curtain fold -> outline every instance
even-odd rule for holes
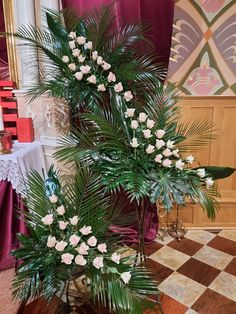
[[[27,233],[25,224],[22,220],[18,218],[18,210],[26,209],[20,196],[14,191],[10,182],[0,181],[0,270],[16,266],[14,258],[9,255],[12,250],[18,247],[18,243],[16,235],[18,233]]]

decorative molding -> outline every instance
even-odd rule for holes
[[[7,49],[9,67],[10,79],[15,82],[18,87],[19,85],[19,79],[17,61],[16,49],[15,38],[11,35],[10,35],[6,37]],[[3,0],[3,10],[4,14],[5,28],[7,33],[13,33],[14,31],[14,23],[13,8],[13,4],[12,0]]]

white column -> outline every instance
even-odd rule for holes
[[[25,89],[33,84],[38,81],[38,71],[37,64],[32,67],[28,64],[32,60],[31,55],[32,57],[32,47],[27,46],[27,41],[17,40],[17,48],[18,60],[20,88]],[[17,30],[19,26],[24,25],[30,24],[35,26],[35,11],[34,0],[13,0],[14,12],[14,16],[15,30]]]
[[[59,11],[60,7],[60,0],[41,0],[41,7],[52,9],[56,11]]]

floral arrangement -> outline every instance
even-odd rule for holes
[[[116,263],[112,267],[116,264],[120,264],[121,255],[115,251],[112,255],[108,253],[107,244],[105,243],[98,243],[98,239],[93,234],[92,226],[81,226],[81,220],[77,215],[72,217],[67,217],[65,205],[59,204],[57,196],[54,194],[48,197],[51,204],[51,212],[42,218],[41,220],[45,227],[48,227],[50,234],[47,239],[47,247],[53,250],[55,255],[58,254],[58,258],[61,258],[61,262],[67,265],[74,263],[79,266],[84,266],[90,264],[97,269],[99,269],[105,266],[107,260],[108,264]],[[124,281],[125,284],[129,283],[131,276],[130,272],[125,272],[120,274],[120,278]],[[58,235],[58,230],[60,238],[59,240],[56,238]]]
[[[88,41],[84,36],[77,36],[76,31],[73,31],[68,34],[68,43],[71,53],[62,57],[62,61],[67,65],[69,69],[73,74],[76,80],[89,84],[93,87],[99,92],[103,92],[111,88],[117,93],[118,93],[128,102],[133,99],[133,93],[129,90],[125,92],[123,87],[122,82],[118,82],[115,74],[111,70],[111,65],[103,59],[103,57],[98,54],[98,51],[93,51],[93,47],[94,45],[92,41]]]
[[[15,298],[24,299],[40,297],[51,298],[54,293],[59,292],[79,274],[83,274],[90,289],[93,300],[117,313],[141,314],[146,306],[150,306],[150,302],[146,301],[146,296],[157,294],[157,284],[144,267],[130,264],[131,257],[122,257],[123,239],[110,230],[112,225],[126,226],[136,223],[139,234],[138,253],[144,253],[144,225],[147,208],[145,201],[162,205],[167,212],[175,205],[185,206],[187,199],[193,202],[199,202],[209,217],[214,218],[217,207],[216,197],[218,193],[214,180],[228,176],[234,172],[233,168],[204,166],[193,169],[194,158],[191,154],[193,150],[200,149],[212,139],[212,125],[203,121],[188,123],[179,123],[178,93],[172,85],[161,81],[167,71],[157,64],[151,50],[147,53],[146,46],[151,47],[147,38],[143,35],[144,25],[131,24],[117,30],[112,27],[115,20],[110,7],[103,7],[79,19],[70,13],[46,12],[48,29],[40,29],[29,26],[21,26],[13,36],[32,45],[32,60],[42,60],[45,66],[45,70],[38,84],[29,88],[28,95],[31,100],[46,92],[54,98],[61,98],[67,101],[72,115],[76,115],[71,132],[62,138],[62,149],[56,153],[56,157],[60,160],[78,165],[73,182],[63,183],[61,178],[51,169],[45,182],[36,173],[30,177],[27,204],[30,212],[25,214],[31,236],[18,235],[22,247],[12,253],[23,262],[19,266],[13,285]],[[129,197],[128,204],[122,204],[113,201],[121,190]],[[130,206],[131,202],[135,209],[136,220],[129,221],[135,215],[122,215],[122,210]]]
[[[134,265],[135,256],[124,254],[127,250],[119,234],[110,231],[110,227],[115,223],[125,226],[132,223],[132,217],[124,219],[121,214],[123,204],[119,202],[111,202],[111,199],[104,195],[101,178],[90,172],[88,168],[82,165],[77,169],[75,179],[70,182],[64,182],[51,167],[47,180],[43,180],[37,173],[32,173],[29,179],[29,187],[27,201],[29,212],[25,213],[27,225],[30,231],[30,236],[19,234],[18,238],[21,243],[21,247],[12,252],[12,255],[21,260],[13,284],[13,294],[15,298],[26,300],[40,296],[50,299],[55,293],[66,294],[66,287],[69,282],[84,276],[87,289],[91,291],[91,300],[99,305],[106,306],[118,313],[142,313],[145,308],[151,307],[155,304],[144,299],[149,295],[158,294],[157,283],[153,280],[149,271],[142,266]]]
[[[153,167],[159,169],[166,168],[177,176],[183,171],[185,172],[185,176],[188,174],[195,176],[195,180],[199,180],[199,182],[206,184],[207,189],[211,188],[214,184],[212,177],[208,177],[205,168],[190,169],[190,165],[194,162],[194,157],[191,155],[184,157],[186,158],[181,157],[180,151],[177,144],[175,144],[176,136],[171,137],[172,135],[168,129],[158,129],[154,120],[150,119],[145,112],[140,112],[138,116],[135,116],[136,110],[135,108],[130,108],[126,110],[125,115],[126,119],[129,119],[129,126],[133,131],[132,137],[130,144],[134,151],[135,156],[139,155],[140,157],[146,154],[147,158],[147,163],[150,163],[150,171]]]
[[[74,131],[65,138],[63,143],[66,147],[57,152],[57,157],[62,160],[73,161],[79,158],[90,165],[95,172],[102,174],[103,182],[107,192],[117,193],[121,188],[129,194],[131,201],[135,200],[138,207],[142,198],[149,198],[152,203],[161,203],[165,210],[170,211],[175,204],[184,206],[187,198],[194,202],[197,200],[206,211],[209,217],[214,218],[217,205],[214,197],[218,195],[214,180],[219,170],[208,166],[192,168],[194,157],[185,153],[186,148],[183,144],[190,145],[198,141],[198,136],[187,143],[189,126],[179,125],[174,121],[178,114],[174,100],[168,108],[160,105],[155,107],[154,103],[160,96],[147,102],[143,108],[133,107],[128,107],[125,101],[119,96],[115,95],[111,113],[105,110],[80,114],[81,124],[81,132]],[[171,92],[166,87],[159,91],[163,96]]]
[[[15,34],[7,34],[25,42],[32,47],[29,66],[34,72],[38,67],[38,62],[42,62],[45,67],[44,71],[39,71],[39,82],[27,89],[27,98],[31,101],[45,93],[54,98],[66,100],[73,114],[81,109],[95,107],[99,105],[109,105],[109,93],[110,89],[114,90],[128,102],[132,100],[134,95],[131,89],[135,90],[136,98],[141,100],[146,96],[143,92],[143,87],[151,93],[154,87],[165,74],[166,69],[162,66],[155,64],[152,44],[146,37],[147,25],[136,23],[131,23],[117,29],[113,25],[116,18],[112,9],[113,5],[109,5],[91,11],[80,19],[68,10],[59,12],[45,11],[45,18],[48,24],[41,28],[25,25],[20,26]],[[144,55],[143,42],[149,53]],[[137,49],[142,45],[143,49]]]

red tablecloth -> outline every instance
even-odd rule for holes
[[[15,266],[15,260],[9,255],[10,251],[18,246],[16,235],[19,232],[26,233],[26,227],[23,221],[17,218],[18,214],[18,209],[21,210],[25,209],[21,198],[13,189],[11,183],[4,181],[0,181],[0,218],[1,216],[0,223],[0,270],[1,270]]]

